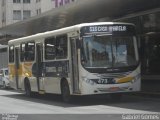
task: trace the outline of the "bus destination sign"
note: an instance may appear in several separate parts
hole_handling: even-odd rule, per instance
[[[116,34],[122,34],[120,35],[125,34],[129,34],[127,35],[131,34],[135,34],[135,29],[133,25],[127,25],[121,24],[123,25],[116,24],[114,25],[100,25],[90,26],[86,26],[81,28],[81,35],[90,34],[97,33],[101,33]]]
[[[89,32],[115,32],[122,31],[122,32],[126,31],[127,27],[126,29],[126,26],[120,25],[116,25],[118,26],[90,26],[89,28]]]

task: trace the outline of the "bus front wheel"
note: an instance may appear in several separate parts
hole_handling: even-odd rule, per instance
[[[66,80],[63,80],[61,86],[61,92],[62,98],[64,102],[70,102],[71,101],[71,97],[68,83]]]

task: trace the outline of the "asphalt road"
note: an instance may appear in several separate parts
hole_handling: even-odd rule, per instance
[[[24,94],[13,90],[4,90],[0,89],[0,119],[5,120],[6,117],[15,118],[15,120],[48,120],[56,120],[59,118],[62,120],[79,120],[83,119],[92,120],[98,120],[102,119],[107,120],[112,120],[112,119],[116,120],[121,119],[125,119],[125,115],[132,114],[130,115],[154,114],[158,115],[157,119],[158,117],[160,120],[160,98],[151,98],[140,96],[128,95],[124,95],[121,101],[113,101],[106,96],[94,96],[76,97],[72,103],[64,103],[59,95],[50,95],[52,94],[44,95],[39,95],[35,94],[35,96],[31,98],[26,97]],[[16,119],[16,115],[18,115],[18,119]]]

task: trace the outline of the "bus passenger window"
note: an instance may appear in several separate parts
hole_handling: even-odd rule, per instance
[[[25,44],[23,43],[21,44],[21,48],[20,53],[21,51],[20,56],[21,62],[24,62],[25,58]]]
[[[64,36],[58,36],[56,39],[57,44],[56,45],[56,58],[59,59],[63,59],[67,58],[67,35],[62,35]]]
[[[26,44],[25,49],[25,61],[33,61],[34,60],[35,52],[35,43],[34,42],[30,42]]]
[[[9,46],[9,60],[10,64],[12,62],[14,62],[14,46]]]
[[[47,60],[51,60],[55,59],[55,50],[56,52],[55,47],[55,38],[53,37],[51,38],[47,38],[45,41],[45,59]]]

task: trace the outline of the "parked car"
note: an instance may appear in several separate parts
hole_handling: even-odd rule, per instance
[[[8,68],[4,68],[0,70],[0,86],[4,88],[9,88],[10,87],[9,82]]]

